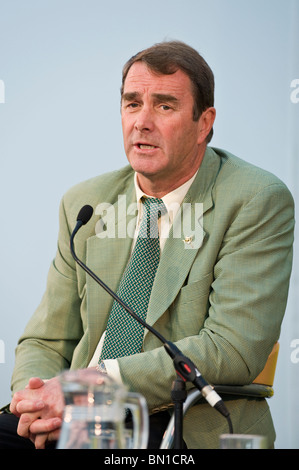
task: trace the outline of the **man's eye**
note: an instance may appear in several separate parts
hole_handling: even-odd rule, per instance
[[[161,108],[165,111],[167,111],[171,109],[171,107],[167,105],[161,105]]]
[[[134,109],[138,107],[138,103],[130,103],[127,105],[127,109],[128,108]]]

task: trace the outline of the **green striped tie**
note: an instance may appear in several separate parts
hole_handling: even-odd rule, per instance
[[[143,208],[143,215],[140,227],[140,231],[132,254],[119,285],[117,293],[122,300],[129,305],[132,310],[144,320],[146,319],[148,305],[153,284],[160,257],[160,249],[158,227],[158,218],[167,211],[162,199],[152,198],[142,198]],[[109,359],[113,359],[134,354],[140,352],[142,347],[144,331],[144,327],[133,318],[118,304],[115,300],[108,321],[105,338],[101,355],[99,360]]]

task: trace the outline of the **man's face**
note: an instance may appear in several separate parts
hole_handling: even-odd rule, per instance
[[[124,144],[127,157],[132,167],[138,174],[139,184],[144,191],[149,182],[153,184],[162,184],[168,190],[174,189],[191,177],[200,165],[205,149],[205,138],[208,132],[203,124],[202,117],[196,123],[193,119],[193,111],[194,101],[191,89],[191,82],[188,76],[180,70],[171,75],[155,75],[144,63],[136,62],[130,69],[125,81],[122,99],[122,121]]]

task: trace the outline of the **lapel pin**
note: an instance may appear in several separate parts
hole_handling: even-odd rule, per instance
[[[190,245],[193,239],[193,238],[192,236],[189,236],[185,237],[184,241],[183,239],[184,244],[186,244]]]

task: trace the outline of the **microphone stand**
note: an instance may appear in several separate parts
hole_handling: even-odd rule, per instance
[[[187,396],[185,384],[188,381],[192,382],[201,392],[208,402],[227,419],[231,433],[233,432],[229,412],[221,399],[211,386],[207,383],[191,360],[182,354],[182,352],[171,342],[165,339],[158,331],[148,324],[142,319],[120,298],[91,270],[77,257],[74,248],[74,238],[79,229],[88,222],[92,214],[92,208],[89,206],[84,206],[79,213],[77,219],[77,223],[70,237],[70,250],[74,259],[83,270],[88,274],[108,293],[137,321],[141,324],[161,341],[167,354],[171,357],[177,376],[176,380],[173,382],[171,395],[175,406],[174,410],[175,424],[175,449],[181,449],[183,440],[183,404]],[[88,215],[84,214],[84,209],[89,209]],[[86,216],[84,221],[84,215]]]
[[[172,386],[171,396],[174,404],[174,449],[183,449],[183,405],[187,397],[187,393],[186,389],[185,382],[178,374],[177,377],[173,383]]]

